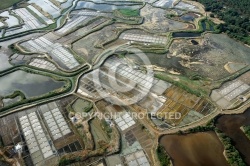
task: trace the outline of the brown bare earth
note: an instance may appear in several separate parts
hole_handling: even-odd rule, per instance
[[[167,152],[171,157],[173,160],[173,164],[176,166],[228,166],[228,164],[226,160],[223,155],[224,148],[218,138],[214,132],[207,132],[203,133],[200,133],[184,135],[167,135],[163,136],[160,140],[160,144],[163,145]]]

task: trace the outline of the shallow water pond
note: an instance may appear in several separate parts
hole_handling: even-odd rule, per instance
[[[65,83],[61,81],[62,82],[54,81],[52,78],[48,77],[39,75],[27,73],[23,71],[20,70],[4,76],[0,78],[0,96],[4,96],[12,94],[15,91],[19,90],[23,92],[27,98],[38,96],[42,95],[62,87]]]
[[[175,32],[177,33],[173,33],[173,36],[174,38],[179,37],[200,37],[201,35],[201,33],[196,33],[182,32]]]

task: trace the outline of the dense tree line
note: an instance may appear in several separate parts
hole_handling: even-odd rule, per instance
[[[220,139],[224,145],[225,151],[225,153],[227,157],[228,163],[233,166],[235,165],[236,166],[246,166],[246,165],[243,160],[238,150],[234,147],[234,143],[233,142],[230,138],[220,131],[221,130],[216,129],[216,131]]]
[[[218,28],[220,32],[224,32],[228,34],[229,36],[239,40],[245,43],[250,44],[250,39],[249,35],[250,29],[250,1],[248,0],[198,0],[194,0],[201,3],[205,6],[205,10],[208,11],[212,12],[213,14],[209,15],[212,17],[216,17],[224,21],[226,23],[220,24],[216,27]]]
[[[223,1],[227,6],[232,7],[238,11],[242,14],[250,16],[250,9],[249,11],[250,5],[250,1],[248,0],[223,0]]]
[[[157,155],[160,162],[160,165],[163,166],[170,166],[171,164],[171,160],[164,148],[163,146],[159,145],[157,149]]]

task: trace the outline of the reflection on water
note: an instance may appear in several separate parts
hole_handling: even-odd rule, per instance
[[[26,96],[26,97],[30,97],[39,96],[59,88],[63,86],[65,82],[58,82],[48,77],[39,75],[31,74],[27,73],[23,71],[17,71],[10,74],[0,77],[0,96],[5,96],[13,93],[14,91],[19,90],[23,92]]]
[[[174,38],[179,37],[200,37],[201,35],[201,33],[196,33],[182,32],[175,32],[177,33],[173,33],[173,36]]]
[[[194,16],[190,14],[188,14],[181,16],[181,19],[185,21],[192,21],[196,18]]]

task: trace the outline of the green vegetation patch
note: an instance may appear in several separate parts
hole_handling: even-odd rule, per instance
[[[199,26],[201,26],[204,32],[205,31],[214,31],[219,32],[219,30],[217,28],[216,24],[212,22],[212,21],[208,19],[204,19],[203,21],[202,19],[200,24],[199,22]]]
[[[193,94],[197,96],[208,96],[210,92],[210,89],[206,86],[207,82],[204,80],[197,80],[198,75],[194,78],[192,78],[193,80],[187,78],[183,76],[173,75],[168,74],[163,72],[156,72],[155,75],[156,78],[166,81],[181,88],[191,94]]]
[[[196,0],[201,3],[205,6],[205,10],[213,13],[209,16],[218,18],[224,21],[225,23],[220,24],[216,26],[216,30],[217,29],[221,32],[227,33],[230,37],[234,38],[243,42],[246,44],[250,44],[250,38],[249,34],[250,30],[250,18],[249,20],[250,14],[249,10],[250,6],[250,1],[248,0],[234,1],[236,0],[225,0],[221,1],[215,0]]]
[[[77,101],[73,104],[73,108],[75,112],[86,112],[86,113],[90,111],[93,107],[93,104],[91,102],[81,99],[80,99],[76,100]]]
[[[246,126],[242,126],[242,128],[241,128],[248,138],[250,139],[250,125]]]
[[[140,12],[137,8],[137,10],[127,9],[119,9],[118,11],[123,15],[129,17],[136,17],[140,16]]]
[[[37,18],[40,23],[47,25],[47,24],[42,18],[37,15],[34,11],[27,7],[26,9],[36,18]]]
[[[17,3],[23,1],[21,0],[1,0],[0,5],[0,10],[2,10],[10,7],[16,4]]]
[[[108,122],[104,119],[101,120],[102,127],[104,130],[104,132],[105,130],[108,135],[110,139],[111,136],[112,130],[112,129],[108,123]]]
[[[217,129],[215,130],[219,138],[224,145],[225,149],[225,154],[227,158],[228,163],[233,166],[235,165],[240,166],[246,166],[246,165],[243,160],[238,150],[234,147],[233,142],[231,139],[222,132]]]
[[[157,149],[157,155],[160,162],[160,165],[163,166],[170,166],[171,165],[171,161],[170,158],[165,150],[163,146],[159,145]]]

